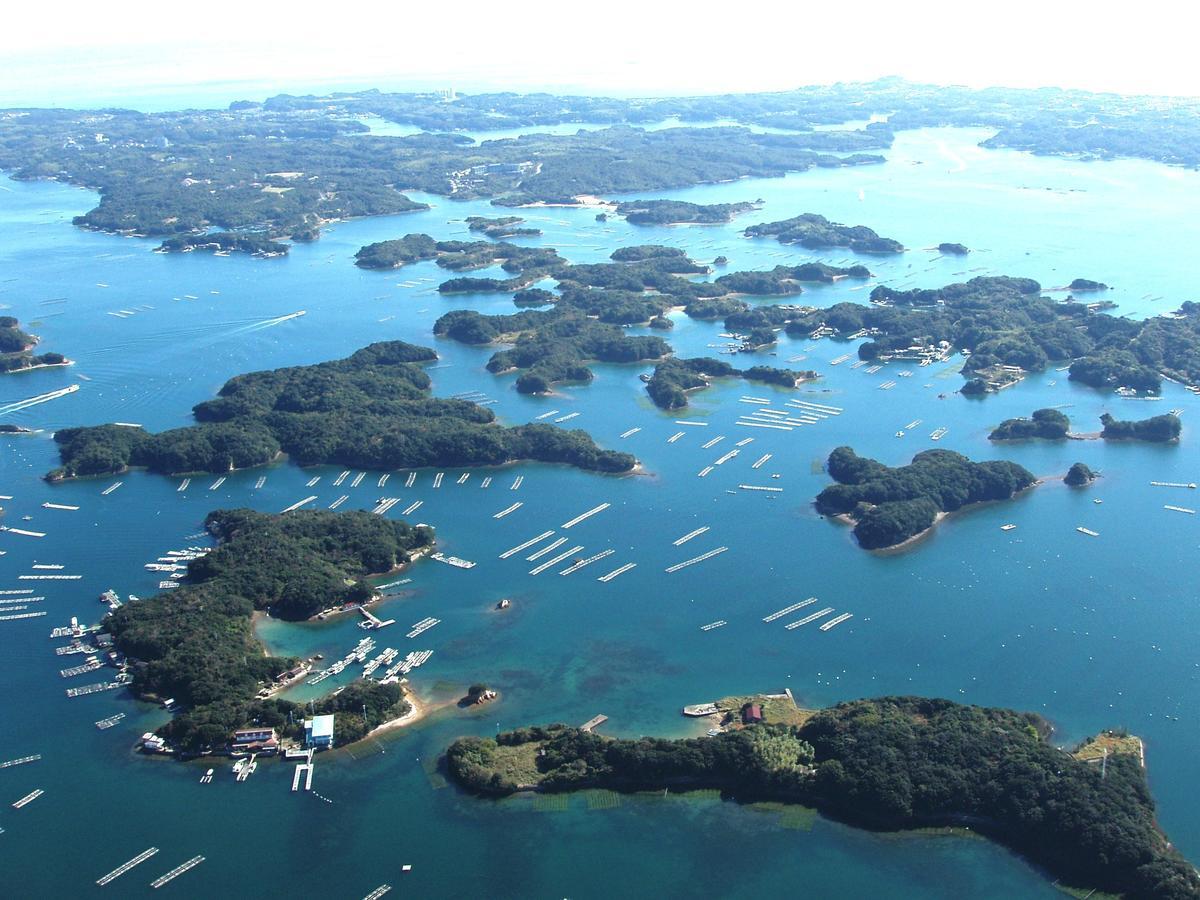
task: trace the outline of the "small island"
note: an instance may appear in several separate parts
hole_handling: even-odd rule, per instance
[[[0,316],[0,374],[18,372],[41,368],[72,365],[72,361],[61,354],[52,352],[35,355],[30,352],[39,342],[39,338],[24,331],[19,327],[19,320],[10,316]]]
[[[269,258],[287,255],[289,251],[289,245],[261,235],[227,232],[214,232],[210,233],[182,235],[168,238],[162,242],[155,252],[166,253],[185,253],[197,251],[206,251],[221,255],[228,255],[233,252],[246,253],[258,258]]]
[[[937,250],[944,255],[963,256],[968,255],[970,251],[968,247],[962,243],[944,242],[937,245]]]
[[[805,381],[815,379],[818,374],[812,371],[799,371],[761,366],[740,370],[725,362],[709,357],[699,358],[670,358],[657,365],[653,373],[647,380],[646,389],[653,402],[661,409],[674,410],[685,408],[688,404],[687,393],[708,387],[712,377],[738,377],[751,381],[757,381],[783,387],[792,388]]]
[[[850,447],[839,447],[830,454],[827,464],[828,474],[838,483],[823,489],[814,502],[818,512],[852,523],[854,535],[862,549],[877,550],[896,548],[926,533],[947,514],[977,503],[1010,499],[1036,483],[1036,477],[1020,465],[1006,461],[974,462],[962,455],[948,450],[927,450],[915,455],[910,464],[894,469],[875,460],[859,457]]]
[[[1102,291],[1110,288],[1107,284],[1097,281],[1084,278],[1074,278],[1067,287],[1073,291]]]
[[[311,707],[272,697],[273,686],[293,680],[299,660],[271,657],[254,633],[253,619],[256,609],[284,619],[303,620],[328,607],[363,605],[376,597],[366,577],[396,571],[433,546],[434,531],[364,512],[297,511],[273,516],[243,509],[210,512],[204,526],[220,543],[215,550],[190,562],[186,582],[172,591],[127,603],[105,618],[103,627],[133,667],[132,692],[144,700],[174,699],[175,716],[157,732],[181,756],[219,752],[233,739],[235,730],[253,725],[290,737],[298,735],[304,715],[337,713],[334,739],[338,745],[359,739],[376,727],[410,712],[402,685],[362,679]]]
[[[860,225],[848,226],[832,222],[822,215],[811,213],[805,213],[785,220],[751,226],[744,231],[746,235],[752,237],[773,237],[783,244],[796,244],[810,249],[847,248],[857,253],[887,254],[903,252],[905,248],[901,243],[893,239],[882,237],[869,227]]]
[[[691,201],[661,200],[641,200],[621,202],[616,205],[616,212],[632,224],[641,225],[722,224],[730,222],[735,216],[761,207],[761,201],[717,204],[696,204]]]
[[[301,465],[331,463],[383,471],[431,466],[495,466],[518,460],[564,463],[593,471],[619,473],[631,471],[637,462],[632,455],[599,448],[584,430],[565,430],[541,423],[509,427],[498,425],[492,410],[469,401],[430,397],[431,380],[420,365],[438,358],[432,349],[394,341],[372,344],[341,360],[239,375],[226,383],[216,397],[192,408],[197,424],[154,434],[139,427],[113,424],[63,429],[54,434],[63,466],[46,475],[51,482],[81,476],[118,473],[133,465],[163,474],[223,473],[269,463],[284,453]]]
[[[1129,440],[1162,443],[1179,441],[1182,425],[1179,417],[1170,413],[1156,416],[1141,420],[1117,420],[1110,414],[1106,413],[1101,416],[1103,427],[1101,437],[1106,440]]]
[[[1081,487],[1092,483],[1099,475],[1083,462],[1075,462],[1069,469],[1063,480],[1068,486],[1075,487]]]
[[[518,236],[540,236],[543,232],[538,228],[524,226],[525,219],[518,216],[488,217],[477,216],[471,216],[466,219],[468,229],[494,239]]]
[[[1070,418],[1056,409],[1045,408],[1034,411],[1030,418],[1017,418],[1005,420],[989,434],[989,440],[1000,441],[1026,440],[1031,439],[1064,440],[1069,436]]]
[[[1141,759],[1141,741],[1120,733],[1099,734],[1068,754],[1050,743],[1051,725],[1039,715],[910,696],[856,700],[804,715],[800,725],[766,721],[752,705],[743,727],[693,739],[615,739],[563,725],[521,728],[492,737],[460,737],[446,754],[448,773],[463,788],[483,795],[504,796],[523,790],[559,792],[598,788],[622,791],[715,789],[742,802],[769,801],[807,805],[830,817],[871,829],[898,830],[941,826],[970,828],[1016,851],[1070,885],[1139,897],[1200,898],[1200,877],[1158,829]]]

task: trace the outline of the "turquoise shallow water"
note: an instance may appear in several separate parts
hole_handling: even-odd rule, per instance
[[[524,397],[482,368],[491,352],[432,338],[431,323],[446,309],[511,310],[507,296],[441,298],[432,290],[446,274],[428,262],[388,274],[355,269],[351,256],[361,244],[416,231],[463,237],[465,217],[496,208],[429,197],[430,212],[343,223],[279,261],[150,254],[154,242],[81,232],[69,224],[94,196],[62,185],[0,182],[0,303],[78,365],[3,378],[0,400],[20,399],[78,382],[79,393],[1,419],[44,430],[4,441],[0,462],[6,521],[49,533],[41,540],[0,533],[0,588],[13,588],[32,562],[63,564],[82,581],[44,584],[46,618],[0,624],[4,710],[0,758],[43,753],[42,762],[0,771],[0,846],[8,881],[45,896],[77,891],[149,845],[162,853],[113,886],[122,897],[149,894],[150,879],[197,853],[208,860],[168,888],[176,896],[279,890],[283,880],[336,896],[363,896],[381,882],[432,896],[764,895],[805,884],[816,896],[1051,896],[1050,882],[1015,857],[981,840],[868,834],[817,818],[810,830],[782,827],[777,814],[701,798],[627,798],[618,809],[590,810],[579,796],[562,812],[537,812],[529,800],[475,801],[429,775],[433,759],[453,736],[542,721],[580,722],[604,712],[609,734],[689,734],[679,706],[731,693],[787,687],[812,706],[865,695],[911,692],[1040,711],[1054,721],[1063,744],[1112,725],[1144,735],[1163,828],[1191,859],[1200,859],[1200,812],[1196,807],[1198,618],[1192,572],[1199,523],[1162,505],[1195,506],[1193,492],[1148,487],[1148,481],[1199,481],[1190,420],[1200,403],[1171,385],[1160,403],[1135,403],[1074,386],[1053,370],[982,402],[961,398],[956,364],[869,374],[831,363],[853,344],[782,340],[771,363],[817,368],[826,377],[798,395],[845,409],[842,416],[790,433],[736,427],[743,393],[783,402],[792,392],[727,382],[697,395],[680,416],[654,410],[633,367],[597,365],[595,382],[545,398]],[[319,760],[313,787],[331,802],[288,792],[291,766],[268,764],[241,785],[222,766],[212,786],[196,783],[205,767],[142,759],[129,744],[163,715],[116,693],[65,700],[49,627],[98,615],[100,590],[149,595],[157,582],[141,564],[187,542],[212,507],[244,505],[276,511],[314,492],[323,506],[348,493],[346,508],[370,508],[381,494],[424,502],[412,518],[436,525],[442,549],[480,562],[469,572],[422,561],[403,595],[382,608],[399,625],[378,634],[380,645],[436,651],[413,680],[420,696],[438,701],[481,679],[501,688],[503,701],[478,713],[440,712],[418,727]],[[581,209],[537,209],[525,213],[569,259],[597,261],[622,244],[657,242],[683,247],[700,260],[726,254],[731,270],[805,261],[806,251],[739,237],[744,225],[810,211],[873,227],[915,249],[896,259],[865,260],[882,282],[936,287],[974,271],[1033,276],[1050,288],[1080,276],[1107,281],[1123,314],[1150,315],[1195,298],[1190,275],[1179,263],[1196,243],[1200,175],[1142,162],[1083,163],[975,148],[982,131],[931,130],[902,134],[887,165],[693,188],[668,195],[704,202],[763,198],[765,208],[727,227],[638,229]],[[53,429],[118,419],[157,429],[186,424],[190,408],[238,372],[340,357],[373,340],[398,338],[438,346],[437,394],[484,390],[503,420],[520,423],[553,409],[606,445],[636,452],[649,475],[617,479],[540,465],[474,472],[463,486],[452,469],[437,490],[427,470],[406,490],[403,473],[333,487],[339,468],[276,466],[190,484],[142,473],[50,487],[38,477],[54,465]],[[895,465],[931,445],[1020,462],[1040,475],[1059,476],[1078,458],[1106,476],[1086,493],[1048,483],[1016,501],[955,516],[906,554],[881,558],[858,551],[846,530],[815,515],[809,501],[827,481],[812,465],[841,443]],[[1178,448],[1079,442],[992,447],[985,435],[1001,418],[1062,404],[1082,431],[1106,409],[1128,418],[1183,407],[1185,438]],[[610,557],[568,578],[499,553],[550,528]],[[349,618],[314,626],[266,622],[262,637],[281,652],[341,653],[363,634]],[[855,617],[829,632],[762,624],[762,616],[811,595]],[[682,356],[706,352],[722,328],[679,317],[669,339]],[[822,305],[867,295],[850,281],[808,291],[804,301]],[[919,249],[958,240],[976,249],[964,262]],[[665,567],[720,545],[729,552],[670,576]],[[703,480],[696,474],[746,436],[756,440]],[[761,861],[732,875],[711,875],[713,857]],[[401,627],[433,614],[443,623],[411,642]],[[562,533],[561,524],[604,501],[613,507]],[[735,490],[739,482],[784,487],[776,499]],[[91,723],[121,710],[129,714],[119,727],[100,733]],[[628,560],[638,567],[607,585],[595,577]],[[47,794],[21,811],[7,805],[38,786]],[[677,549],[671,541],[704,524],[712,530]],[[80,505],[79,512],[43,510],[44,501]],[[519,499],[525,505],[500,521],[491,516]],[[501,596],[515,600],[506,614],[491,611]]]

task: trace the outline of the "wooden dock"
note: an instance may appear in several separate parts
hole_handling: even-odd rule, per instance
[[[609,719],[606,715],[601,714],[595,716],[582,725],[580,726],[580,730],[586,732],[591,732],[593,731]]]

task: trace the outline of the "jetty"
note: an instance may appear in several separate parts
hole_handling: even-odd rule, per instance
[[[607,583],[624,573],[636,567],[637,563],[626,563],[618,568],[598,578],[598,582]]]
[[[728,550],[728,547],[721,546],[698,556],[680,563],[671,566],[665,569],[666,573],[671,574],[714,557]]]
[[[546,531],[541,534],[522,543],[498,555],[500,559],[506,559],[516,554],[553,535],[554,531]]]
[[[125,685],[121,682],[117,681],[111,682],[103,682],[91,684],[85,686],[66,689],[66,697],[71,698],[117,689]]]
[[[317,499],[317,495],[311,495],[289,506],[280,512],[282,513],[286,513],[295,511]]]
[[[568,529],[592,516],[597,514],[609,508],[612,504],[605,502],[589,510],[562,524],[563,530]]]
[[[585,732],[591,732],[593,731],[609,719],[606,715],[601,714],[595,716],[582,725],[581,725],[579,730]]]
[[[151,887],[157,889],[205,861],[205,856],[199,855],[190,859],[151,882]]]

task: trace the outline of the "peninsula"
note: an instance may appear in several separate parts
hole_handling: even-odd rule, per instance
[[[71,361],[61,354],[52,352],[35,355],[30,352],[40,342],[37,337],[27,333],[19,328],[19,320],[10,316],[0,316],[0,374],[17,372],[40,368],[70,365]]]
[[[51,482],[78,476],[118,473],[133,465],[163,474],[221,473],[270,463],[283,452],[300,465],[328,463],[378,470],[432,466],[494,466],[517,460],[565,463],[587,470],[614,473],[629,472],[637,462],[633,455],[600,449],[586,432],[538,424],[502,427],[490,409],[468,401],[430,397],[431,380],[419,365],[437,359],[434,350],[394,340],[372,344],[341,360],[240,375],[227,382],[215,398],[193,407],[197,424],[154,434],[136,426],[108,425],[62,429],[54,435],[63,465],[46,476]]]
[[[1020,465],[1005,461],[973,462],[963,455],[947,450],[927,450],[916,454],[909,465],[893,468],[871,459],[860,457],[850,447],[839,447],[830,454],[826,467],[829,474],[837,483],[822,490],[814,502],[818,512],[854,523],[854,535],[862,549],[877,550],[897,547],[928,531],[946,514],[980,502],[1010,499],[1036,482],[1035,476]]]
[[[885,697],[847,702],[813,713],[802,725],[752,724],[705,739],[614,739],[562,725],[525,728],[486,738],[460,738],[447,749],[448,772],[464,789],[500,797],[521,790],[557,792],[596,788],[624,791],[717,789],[741,802],[771,801],[809,805],[828,816],[873,829],[898,830],[942,826],[970,828],[1018,852],[1068,884],[1141,898],[1200,898],[1200,877],[1157,827],[1136,739],[1101,734],[1068,754],[1049,743],[1050,724],[1036,714],[915,697]]]
[[[659,408],[673,410],[685,408],[688,404],[687,394],[692,391],[701,390],[709,386],[710,379],[716,377],[739,377],[749,381],[757,381],[789,388],[793,388],[802,382],[817,378],[817,372],[757,366],[744,370],[737,369],[727,363],[709,357],[699,358],[670,358],[658,364],[646,384],[647,393]]]

